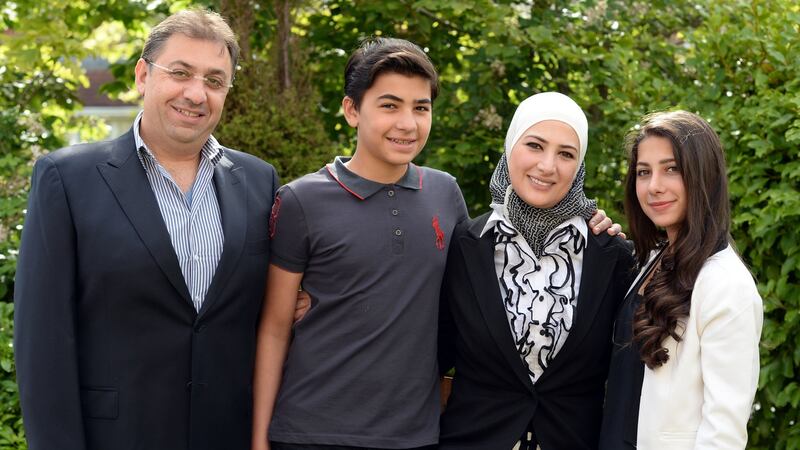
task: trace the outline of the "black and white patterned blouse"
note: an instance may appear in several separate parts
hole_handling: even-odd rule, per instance
[[[491,230],[494,234],[495,249],[494,258],[501,294],[518,353],[527,365],[529,375],[533,383],[538,380],[562,347],[572,327],[579,292],[584,250],[586,243],[588,228],[584,218],[575,217],[564,222],[553,229],[547,236],[543,255],[537,258],[526,241],[503,214],[503,205],[492,204],[493,210],[481,234],[485,234]]]

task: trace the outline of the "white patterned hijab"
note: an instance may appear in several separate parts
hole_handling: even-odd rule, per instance
[[[588,144],[588,122],[582,110],[571,98],[557,92],[546,92],[530,96],[519,105],[509,126],[505,141],[505,150],[496,167],[490,182],[490,187],[493,203],[504,205],[504,210],[509,220],[528,243],[537,256],[541,256],[547,235],[557,226],[570,218],[578,216],[588,220],[596,210],[596,202],[587,198],[583,191],[585,172],[584,158]],[[546,120],[559,120],[574,129],[580,142],[578,169],[570,189],[563,199],[551,208],[538,208],[528,204],[518,196],[511,186],[507,160],[514,146],[526,130],[537,123]]]

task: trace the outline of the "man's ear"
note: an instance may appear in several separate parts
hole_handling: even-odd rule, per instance
[[[359,112],[354,100],[350,96],[345,96],[342,101],[342,107],[345,118],[349,126],[357,129],[359,118]]]
[[[135,82],[137,89],[141,96],[144,96],[145,92],[145,85],[146,77],[149,75],[148,68],[149,70],[148,63],[144,61],[141,57],[137,62],[135,69]]]

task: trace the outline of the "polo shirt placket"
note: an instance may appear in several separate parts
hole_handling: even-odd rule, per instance
[[[404,237],[402,225],[402,219],[399,214],[400,205],[398,200],[399,196],[396,192],[394,187],[386,187],[385,189],[387,197],[389,198],[390,208],[393,220],[392,242],[391,246],[393,254],[403,254],[404,250]]]

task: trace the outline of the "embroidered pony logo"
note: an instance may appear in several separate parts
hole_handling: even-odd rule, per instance
[[[435,243],[437,249],[443,250],[445,246],[444,239],[444,234],[440,227],[438,215],[433,217],[432,222],[432,226],[434,230],[436,238]]]
[[[269,235],[270,239],[274,237],[276,231],[277,221],[281,204],[281,200],[280,196],[276,196],[271,212],[269,220]]]

